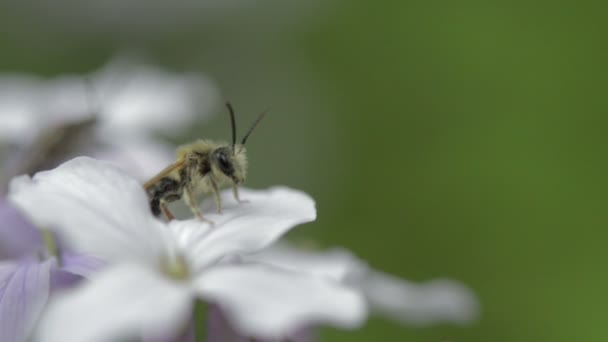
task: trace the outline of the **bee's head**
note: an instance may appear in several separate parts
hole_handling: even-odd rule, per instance
[[[215,172],[219,172],[224,175],[237,185],[242,183],[245,181],[247,165],[246,152],[244,146],[237,146],[236,150],[229,146],[223,146],[214,150],[211,155],[211,165]]]
[[[245,144],[248,138],[254,129],[264,116],[266,113],[264,112],[255,120],[245,135],[242,139],[240,144],[236,144],[236,124],[234,111],[230,103],[226,103],[230,115],[232,134],[232,144],[229,146],[223,146],[213,150],[211,158],[213,167],[215,172],[219,171],[238,185],[244,182],[246,174],[247,162]]]

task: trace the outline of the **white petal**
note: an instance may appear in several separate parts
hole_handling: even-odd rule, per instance
[[[348,251],[341,249],[334,249],[327,251],[307,251],[295,249],[286,243],[279,243],[243,259],[249,262],[259,262],[298,272],[304,272],[340,281],[358,290],[368,298],[371,310],[405,323],[424,325],[440,322],[453,322],[462,323],[473,320],[477,316],[478,306],[475,296],[468,288],[454,281],[444,280],[436,281],[425,284],[415,284],[390,275],[375,271],[369,268],[367,264],[357,258]]]
[[[32,136],[36,134],[41,127],[37,119],[39,94],[40,90],[40,80],[35,78],[17,74],[10,74],[0,76],[0,141],[19,143],[24,143],[30,141]]]
[[[24,178],[15,179],[11,184],[9,199],[22,209],[38,226],[54,229],[69,246],[75,250],[105,259],[123,259],[136,258],[143,262],[156,263],[158,259],[167,250],[166,227],[153,217],[149,209],[147,197],[141,184],[111,164],[84,157],[80,157],[65,163],[53,170],[39,173],[31,180]]]
[[[133,61],[119,60],[112,62],[94,75],[87,77],[75,75],[45,80],[27,74],[9,74],[0,76],[0,140],[26,144],[42,128],[82,120],[90,116],[95,106],[100,105],[101,109],[102,136],[122,137],[153,131],[172,133],[185,127],[195,119],[205,118],[215,108],[219,95],[217,88],[210,80],[200,75],[171,73],[151,66],[138,64]],[[88,81],[93,80],[90,93],[87,87]]]
[[[70,122],[78,122],[90,117],[92,104],[87,103],[88,99],[86,92],[86,82],[84,78],[75,76],[69,76],[53,79],[47,81],[32,75],[22,74],[0,75],[0,140],[5,140],[21,144],[30,142],[43,129],[60,125]]]
[[[344,249],[336,248],[325,251],[317,251],[297,249],[287,243],[282,242],[273,245],[263,250],[258,253],[247,256],[245,260],[253,262],[258,262],[272,265],[297,272],[303,272],[314,275],[325,277],[338,281],[344,281],[357,275],[362,272],[367,272],[367,265],[357,258],[351,253]]]
[[[172,234],[175,241],[182,251],[187,251],[187,257],[190,257],[192,265],[199,264],[202,266],[209,263],[203,263],[203,259],[194,263],[195,260],[201,258],[205,258],[205,251],[197,248],[201,243],[213,229],[208,223],[195,220],[173,220],[169,222],[169,229]]]
[[[41,105],[39,109],[40,115],[48,118],[47,125],[52,126],[63,125],[67,123],[81,122],[91,118],[96,104],[87,84],[88,80],[84,77],[73,75],[55,78],[45,82],[41,92]]]
[[[244,336],[233,328],[231,323],[219,307],[213,304],[207,306],[207,312],[205,317],[206,321],[205,337],[206,337],[205,341],[219,341],[242,342],[249,342],[253,340],[251,337]],[[291,331],[289,335],[284,337],[281,341],[290,342],[311,342],[318,341],[317,330],[313,327],[304,327],[295,331]],[[255,339],[255,341],[271,342],[275,340],[263,339]]]
[[[259,265],[233,265],[213,267],[199,277],[196,282],[197,287],[203,297],[218,304],[237,330],[244,336],[252,336],[264,338],[280,338],[302,327],[320,323],[326,323],[345,328],[356,328],[364,321],[367,312],[364,298],[355,291],[338,283],[322,278],[296,273]]]
[[[367,277],[358,285],[368,298],[372,310],[404,323],[427,325],[441,322],[466,323],[477,318],[479,305],[476,297],[472,291],[461,283],[450,280],[437,280],[421,284],[415,284],[384,273],[376,272],[370,272]]]
[[[126,340],[136,338],[145,332],[171,335],[178,332],[187,322],[190,313],[192,298],[190,288],[181,283],[173,282],[153,272],[138,265],[123,264],[102,271],[90,281],[71,291],[64,292],[51,301],[40,323],[36,333],[36,341],[89,342]]]
[[[199,269],[227,255],[254,252],[266,247],[275,241],[296,225],[314,220],[316,216],[315,204],[311,197],[302,192],[284,187],[274,187],[268,190],[260,191],[241,189],[241,197],[248,202],[237,204],[229,191],[222,192],[225,213],[221,214],[212,213],[210,200],[203,204],[202,209],[206,218],[211,220],[216,224],[210,228],[208,224],[195,220],[190,220],[179,223],[173,223],[169,225],[184,248],[195,262],[195,268]],[[196,233],[202,229],[210,231],[206,234]]]
[[[191,74],[175,74],[147,65],[139,64],[131,60],[118,59],[113,61],[97,74],[95,84],[102,97],[105,134],[137,134],[137,132],[160,131],[167,133],[172,133],[187,126],[201,113],[210,113],[216,103],[219,96],[217,89],[209,80],[199,75]]]

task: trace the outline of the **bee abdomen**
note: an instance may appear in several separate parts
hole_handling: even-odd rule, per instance
[[[177,193],[180,192],[180,183],[176,180],[168,177],[164,177],[158,181],[155,185],[148,190],[149,195],[153,197],[163,197],[167,194]]]
[[[158,216],[161,214],[161,210],[160,206],[162,201],[167,202],[172,202],[181,198],[182,191],[182,187],[180,183],[176,180],[169,177],[164,177],[157,182],[154,186],[149,188],[147,192],[150,199],[149,202],[152,213],[156,216]]]
[[[150,208],[154,216],[158,217],[161,213],[160,204],[160,199],[158,198],[152,198],[150,201]]]

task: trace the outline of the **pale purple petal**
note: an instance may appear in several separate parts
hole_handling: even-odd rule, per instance
[[[147,197],[141,184],[112,164],[85,157],[79,157],[67,162],[52,170],[36,174],[33,180],[22,177],[13,179],[10,186],[9,199],[18,206],[38,225],[54,230],[71,250],[107,260],[121,259],[136,259],[144,263],[156,265],[158,258],[166,253],[169,247],[166,227],[151,215]]]
[[[100,270],[105,266],[105,262],[98,258],[92,256],[80,254],[76,254],[71,252],[65,252],[65,251],[61,253],[61,261],[60,265],[61,269],[71,273],[77,275],[84,277],[89,277]]]
[[[216,224],[212,227],[207,223],[196,220],[192,220],[170,223],[170,227],[183,249],[188,252],[196,269],[200,269],[227,255],[256,252],[270,245],[295,226],[299,224],[311,221],[316,218],[316,212],[314,200],[305,193],[284,187],[274,187],[267,190],[257,190],[241,189],[241,196],[245,203],[236,203],[230,191],[221,192],[224,204],[224,214],[217,214],[209,202],[204,203],[202,207],[205,217]]]
[[[206,341],[219,341],[242,342],[250,342],[253,338],[243,336],[236,331],[222,312],[220,308],[215,305],[210,305],[207,315]],[[308,328],[301,328],[294,332],[291,332],[286,336],[285,341],[298,342],[311,342],[318,341],[314,329]],[[262,340],[256,339],[257,342],[272,342],[269,340]]]
[[[366,295],[373,311],[404,323],[422,325],[427,325],[444,322],[462,324],[470,322],[477,318],[479,310],[479,304],[475,295],[470,289],[459,282],[451,280],[436,280],[420,284],[412,283],[388,274],[371,271],[365,279],[361,279],[357,285]]]
[[[232,328],[230,322],[216,305],[209,305],[207,316],[206,341],[220,341],[243,342],[248,342],[252,339],[248,337],[244,337]]]
[[[77,275],[63,270],[59,268],[53,268],[51,271],[50,286],[53,293],[57,291],[62,291],[73,287],[83,280],[82,276]]]
[[[26,219],[20,211],[2,197],[0,197],[0,260],[5,259],[18,258],[34,254],[39,251],[42,246],[42,240],[40,232]]]
[[[12,264],[4,263],[0,263],[0,341],[13,341],[17,342],[26,341],[41,313],[47,301],[50,290],[50,270],[55,261],[51,260],[40,263],[33,261],[26,261]]]
[[[82,255],[62,250],[59,265],[52,269],[51,278],[51,286],[53,290],[61,290],[73,287],[85,278],[89,278],[102,269],[105,265],[105,263],[99,259],[91,256]]]
[[[170,280],[153,271],[139,265],[123,264],[107,268],[93,277],[90,282],[84,282],[74,290],[61,293],[50,302],[36,332],[37,341],[88,342],[127,340],[141,337],[144,332],[155,335],[168,336],[176,336],[186,324],[190,314],[193,296],[186,284]]]
[[[282,338],[303,327],[324,323],[346,328],[354,328],[360,326],[366,317],[367,311],[364,298],[355,291],[338,283],[319,277],[310,276],[259,265],[228,265],[214,267],[200,275],[196,281],[196,286],[201,296],[210,302],[215,303],[221,308],[237,331],[243,335],[259,338]]]

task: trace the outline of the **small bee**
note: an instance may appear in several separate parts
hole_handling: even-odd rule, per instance
[[[151,209],[154,215],[158,216],[162,213],[170,220],[175,218],[167,207],[168,203],[184,198],[185,203],[189,206],[194,215],[199,219],[204,220],[199,208],[196,196],[200,193],[213,193],[218,213],[222,213],[222,203],[219,190],[223,185],[232,185],[234,197],[240,203],[238,185],[245,181],[247,165],[245,143],[253,130],[262,119],[267,112],[262,113],[254,122],[239,144],[236,143],[236,127],[234,111],[230,103],[226,103],[230,115],[232,132],[232,144],[220,143],[208,140],[200,140],[178,147],[177,152],[177,161],[163,170],[157,175],[145,183],[144,187],[148,195]]]

